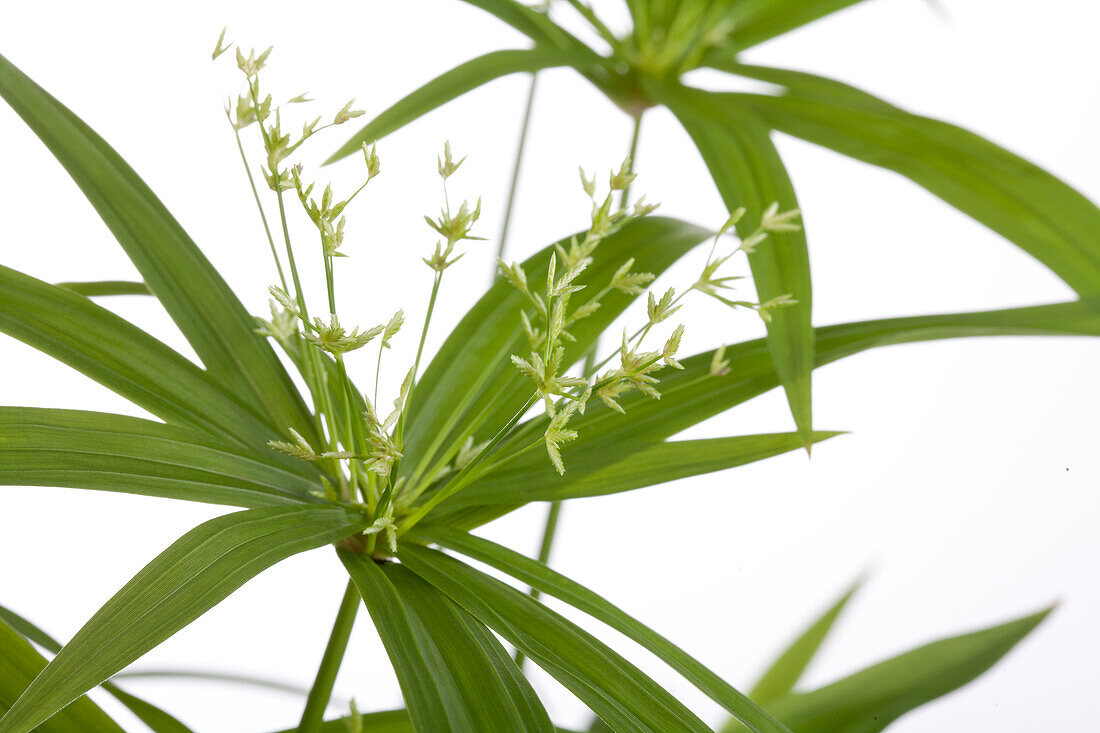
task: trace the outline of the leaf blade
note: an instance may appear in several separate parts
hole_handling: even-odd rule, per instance
[[[153,293],[144,282],[124,281],[111,280],[113,281],[97,281],[67,282],[57,283],[58,286],[87,297],[111,296],[120,295],[153,295]]]
[[[705,352],[680,360],[686,369],[665,375],[662,385],[662,398],[658,403],[629,393],[620,400],[627,413],[627,417],[596,403],[570,425],[580,433],[572,448],[596,451],[617,445],[648,444],[668,438],[689,427],[779,386],[764,339],[755,339],[726,348],[730,374],[717,378],[709,374],[714,351]],[[1100,299],[1089,299],[1056,304],[995,310],[871,320],[816,328],[816,368],[869,349],[892,345],[955,338],[1019,335],[1048,336],[1100,336]],[[468,508],[447,517],[450,525],[469,530],[511,510],[510,504]],[[523,424],[514,439],[502,445],[501,450],[511,450],[545,430],[545,422],[538,417]],[[522,457],[516,463],[529,459],[534,466],[535,458]]]
[[[809,693],[789,695],[774,701],[771,710],[796,733],[877,733],[907,712],[965,685],[989,669],[1035,628],[1049,614],[1048,610],[987,629],[936,641],[912,650]],[[741,727],[732,723],[722,729],[722,733],[735,733]]]
[[[542,592],[569,604],[608,625],[644,647],[670,665],[701,690],[759,733],[785,731],[784,727],[767,713],[688,654],[648,627],[634,619],[595,593],[555,571],[544,564],[484,539],[441,526],[421,527],[414,531],[413,537],[438,544],[496,568]]]
[[[268,460],[273,457],[244,450],[234,451],[203,433],[142,419],[104,413],[40,408],[0,407],[0,485],[54,486],[115,491],[251,508],[316,502],[309,492],[322,487],[309,472],[290,464],[289,469]]]
[[[171,715],[144,700],[122,690],[110,682],[103,682],[102,687],[130,710],[155,733],[193,733],[190,729]],[[55,654],[62,648],[61,644],[46,632],[12,610],[0,605],[0,626],[5,624],[24,638],[51,653]],[[50,724],[59,716],[55,716],[46,725]],[[44,658],[40,666],[45,666]]]
[[[424,621],[453,674],[470,708],[477,730],[515,730],[552,732],[553,725],[527,680],[491,632],[439,591],[403,567],[391,564],[385,567],[384,571],[410,606]]]
[[[306,405],[268,343],[255,332],[255,323],[231,290],[170,213],[128,164],[92,129],[7,60],[0,55],[0,97],[4,98],[57,158],[89,200],[213,376],[277,430],[293,427],[309,436],[315,428]]]
[[[750,698],[763,705],[791,692],[816,654],[843,610],[860,585],[858,580],[843,595],[797,638],[793,641],[763,674],[749,693]]]
[[[525,463],[513,470],[506,467],[474,483],[441,505],[449,510],[477,504],[554,501],[611,494],[655,485],[678,479],[726,469],[765,459],[804,447],[804,438],[794,432],[706,439],[660,442],[644,447],[618,445],[611,462],[608,452],[613,447],[605,445],[592,449],[572,450],[568,447],[562,452],[568,468],[564,478],[544,461]],[[829,439],[840,433],[817,431],[810,437],[813,443]]]
[[[474,731],[473,721],[458,686],[433,639],[417,614],[411,610],[390,579],[371,559],[341,550],[338,554],[361,595],[385,648],[398,679],[413,728],[421,732]]]
[[[766,127],[755,116],[715,105],[707,94],[681,86],[653,84],[654,88],[689,134],[706,164],[728,210],[733,211],[741,205],[758,217],[775,201],[783,211],[799,208],[794,188]],[[771,311],[767,327],[769,348],[799,433],[808,440],[812,430],[812,407],[811,388],[814,347],[814,332],[812,324],[812,285],[805,229],[791,232],[773,232],[748,258],[759,299],[763,303],[776,297],[793,296],[796,304]],[[736,225],[742,238],[749,237],[757,221],[746,216]]]
[[[405,544],[398,554],[405,566],[444,593],[479,620],[518,648],[568,688],[615,729],[625,731],[709,731],[707,727],[675,698],[631,664],[593,637],[522,593],[444,554],[423,547]]]
[[[250,509],[216,518],[193,529],[159,555],[99,609],[37,677],[0,721],[0,733],[26,733],[83,693],[110,677],[207,611],[261,571],[287,557],[340,539],[364,527],[363,520],[338,508],[316,507]],[[100,643],[103,638],[113,639],[110,647]]]
[[[0,713],[7,711],[21,693],[46,664],[46,660],[35,650],[28,641],[0,618]],[[93,730],[108,733],[123,733],[123,729],[119,726],[86,696],[81,696],[55,717],[37,729],[41,733],[69,733],[73,731]]]
[[[848,156],[899,173],[1022,248],[1045,265],[1082,296],[1100,295],[1100,208],[1065,183],[1030,162],[962,128],[935,119],[909,113],[854,87],[812,74],[732,63],[720,58],[710,64],[716,68],[785,86],[785,93],[779,96],[744,94],[724,95],[731,104],[753,109],[770,127]]]
[[[729,36],[734,48],[740,51],[801,27],[826,16],[854,5],[863,0],[765,0],[767,1],[743,5],[739,8],[735,8],[733,18],[734,28]]]
[[[9,335],[61,361],[166,421],[185,424],[245,445],[263,445],[276,434],[203,371],[155,338],[84,297],[0,265],[0,331]]]
[[[600,61],[599,57],[589,52],[567,51],[556,48],[535,47],[531,49],[499,50],[472,59],[457,66],[426,83],[396,102],[365,125],[325,161],[326,165],[359,151],[362,145],[372,143],[401,128],[420,117],[469,92],[499,78],[516,73],[532,73],[544,69],[564,66],[583,67]]]

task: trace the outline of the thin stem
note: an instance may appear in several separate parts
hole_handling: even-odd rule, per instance
[[[222,683],[226,682],[278,691],[296,695],[307,696],[308,690],[296,685],[275,680],[228,673],[169,669],[143,669],[145,670],[123,671],[113,676],[111,680],[132,679],[187,679]]]
[[[450,482],[434,494],[423,504],[401,522],[401,532],[405,532],[410,529],[439,504],[485,474],[485,471],[475,472],[475,468],[497,447],[538,399],[537,393],[531,397],[481,450]],[[491,467],[498,465],[494,463]]]
[[[437,298],[442,276],[442,271],[436,271],[428,307],[423,325],[412,373],[412,383],[415,388],[419,366],[428,330]],[[405,416],[407,411],[403,410],[398,420],[397,433],[397,445],[402,445],[404,432]]]
[[[349,581],[338,611],[332,631],[312,687],[309,693],[297,733],[320,733],[324,714],[330,700],[335,681],[345,653],[360,603],[360,597],[354,583]]]
[[[642,112],[634,116],[634,120],[631,143],[628,155],[629,157],[630,173],[634,173],[636,169],[635,163],[641,127],[642,117]],[[626,187],[623,189],[620,202],[620,210],[626,209],[629,199],[630,183],[627,183]]]
[[[508,196],[498,246],[496,259],[493,264],[493,282],[500,276],[497,270],[496,260],[501,260],[504,256],[510,224],[518,186],[518,182],[524,156],[527,138],[530,125],[532,110],[536,92],[537,74],[532,74],[518,141],[515,156]]]
[[[541,563],[548,564],[556,534],[561,508],[561,501],[555,501],[550,503],[544,527],[543,535],[538,558]],[[642,114],[635,115],[629,152],[629,164],[631,174],[635,169],[635,163],[640,135]],[[595,360],[599,341],[598,336],[585,355],[585,362],[581,373],[587,377],[596,371]],[[630,185],[629,182],[622,192],[620,203],[620,211],[628,206]],[[517,649],[515,657],[516,664],[522,667],[526,657]],[[540,594],[536,589],[532,588],[530,592],[531,597],[537,600]],[[603,363],[607,362],[611,357],[609,356]]]
[[[281,264],[266,215],[260,200],[253,176],[251,172],[238,129],[234,126],[234,133],[241,158],[257,208],[259,212],[283,290],[287,291],[287,282]]]
[[[549,504],[546,520],[538,556],[538,561],[545,565],[549,562],[562,505],[562,501],[558,500]],[[517,648],[514,655],[515,663],[522,669],[527,657]],[[531,587],[528,593],[532,599],[536,600],[540,597],[541,593],[538,589]]]

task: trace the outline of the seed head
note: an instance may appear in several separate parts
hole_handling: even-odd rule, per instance
[[[274,47],[270,46],[257,57],[253,48],[246,59],[239,47],[236,50],[236,61],[239,68],[247,77],[251,78],[256,76],[265,66],[268,58]]]
[[[300,434],[292,428],[287,428],[295,442],[277,441],[269,441],[268,444],[271,448],[291,456],[305,460],[312,461],[316,460],[320,457]]]
[[[444,148],[444,152],[442,157],[437,157],[437,162],[438,172],[441,178],[445,181],[452,175],[453,175],[465,160],[466,156],[455,162],[453,159],[449,141],[445,141]]]
[[[232,42],[224,43],[227,27],[223,27],[211,56],[212,60],[215,60],[229,49],[233,45]]]
[[[364,115],[366,113],[361,110],[353,110],[351,108],[355,101],[354,98],[346,103],[343,108],[338,111],[334,117],[333,124],[338,125],[342,124],[354,118]]]
[[[801,230],[801,225],[795,221],[800,215],[800,210],[796,208],[781,212],[779,212],[779,206],[778,202],[773,202],[765,211],[762,216],[761,223],[761,229],[768,232],[792,232]]]

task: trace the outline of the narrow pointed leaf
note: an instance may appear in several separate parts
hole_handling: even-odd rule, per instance
[[[794,433],[767,434],[657,443],[638,451],[633,445],[601,446],[593,449],[571,450],[568,446],[562,451],[568,472],[560,477],[541,452],[532,460],[510,464],[467,487],[441,506],[449,509],[478,504],[548,501],[603,495],[636,489],[743,465],[799,449],[804,445],[802,437]],[[815,443],[840,434],[835,432],[815,432],[810,439]]]
[[[553,728],[548,716],[526,678],[493,634],[484,626],[439,591],[400,565],[391,564],[382,568],[409,607],[426,625],[466,701],[477,730],[513,730],[550,732]]]
[[[437,551],[408,544],[401,546],[400,558],[405,566],[447,595],[479,620],[515,646],[581,699],[587,706],[619,732],[648,731],[664,733],[679,731],[710,731],[703,723],[674,697],[642,672],[594,637],[526,595],[511,587]]]
[[[787,695],[774,701],[769,707],[774,714],[788,725],[793,733],[877,733],[906,713],[967,684],[989,669],[1035,628],[1049,614],[1048,610],[991,628],[934,642],[868,668],[834,683],[808,693]],[[722,729],[724,733],[735,733],[744,729],[735,721]]]
[[[326,161],[327,164],[358,152],[363,144],[370,144],[393,132],[429,112],[491,81],[514,73],[533,72],[543,69],[562,66],[585,67],[600,62],[601,58],[590,52],[566,51],[560,49],[536,47],[532,49],[495,51],[465,62],[430,81],[397,102],[368,123]]]
[[[544,564],[484,539],[448,528],[438,527],[417,527],[413,536],[423,541],[435,543],[493,567],[592,616],[641,645],[675,669],[702,691],[756,731],[785,731],[784,726],[753,702],[670,641],[630,616],[595,593],[551,569]]]
[[[416,733],[405,709],[396,709],[359,714],[364,733]],[[321,733],[349,733],[351,722],[350,716],[326,721],[322,724]],[[578,733],[580,732],[560,727],[554,727],[555,733]],[[277,733],[297,733],[297,729],[288,729]]]
[[[364,733],[417,733],[405,709],[397,709],[374,712],[360,713],[360,722]],[[321,733],[348,733],[352,730],[350,716],[326,721],[320,727]],[[298,733],[298,728],[290,728],[276,733]]]
[[[133,670],[125,670],[113,676],[114,680],[143,679],[182,680],[215,683],[222,687],[226,683],[267,690],[306,698],[310,692],[308,688],[288,682],[262,677],[224,672],[189,669],[155,668],[143,668]]]
[[[756,228],[765,209],[775,201],[783,211],[799,208],[793,186],[766,127],[753,115],[737,109],[715,104],[708,94],[673,85],[655,87],[690,135],[706,164],[728,211],[744,206],[749,212],[738,224],[738,232],[744,239]],[[812,428],[811,377],[814,359],[814,333],[811,320],[812,306],[812,289],[805,231],[773,232],[748,258],[760,303],[786,294],[798,301],[793,305],[773,310],[767,326],[768,344],[779,379],[785,390],[797,429],[808,441]]]
[[[559,48],[578,50],[587,48],[582,43],[557,24],[550,20],[545,13],[539,12],[517,0],[462,0],[468,4],[488,12],[530,38],[538,44]]]
[[[97,133],[0,55],[0,94],[59,160],[89,200],[215,379],[222,383],[278,431],[293,426],[305,435],[313,434],[313,423],[303,400],[268,343],[255,332],[255,322],[228,286],[156,196],[122,158]]]
[[[722,95],[731,105],[755,111],[770,127],[851,157],[899,173],[1001,235],[1043,263],[1081,295],[1100,295],[1100,208],[1073,188],[1030,162],[962,128],[934,119],[912,114],[846,84],[804,73],[718,62],[713,64],[729,71],[785,86],[785,92],[778,96],[747,94]]]
[[[287,469],[274,462],[274,455],[233,449],[203,433],[194,430],[126,416],[83,411],[0,406],[0,485],[69,487],[124,492],[251,508],[263,506],[309,503],[318,501],[308,492],[322,488],[310,470],[289,463]]]
[[[168,713],[146,701],[122,690],[110,682],[104,682],[102,687],[132,712],[155,733],[193,733],[190,729]],[[0,626],[6,624],[26,639],[53,654],[57,653],[63,646],[43,630],[10,609],[0,606]],[[49,725],[56,725],[65,719],[65,714],[78,704],[74,703],[37,730],[47,730]],[[0,703],[0,713],[7,709]],[[44,667],[46,663],[43,658],[40,665]]]
[[[550,721],[526,679],[491,632],[445,596],[398,564],[381,567],[365,556],[343,551],[339,554],[365,601],[396,671],[408,707],[412,728],[422,733],[502,730],[553,731]]]
[[[23,691],[40,672],[47,662],[25,638],[0,619],[0,715],[8,710]],[[87,697],[81,696],[54,718],[36,729],[36,733],[73,733],[77,731],[94,731],[98,733],[123,733],[123,729]]]
[[[58,286],[87,297],[92,297],[122,295],[152,295],[153,293],[144,282],[122,281],[86,281],[84,282],[66,282],[58,283]]]
[[[737,52],[801,27],[828,15],[856,4],[862,0],[763,0],[762,2],[744,3],[735,6],[732,19],[735,27],[729,36],[732,48]]]
[[[726,349],[725,356],[729,361],[729,373],[719,377],[709,375],[714,351],[702,353],[680,360],[686,369],[665,374],[661,383],[662,400],[654,401],[635,394],[626,394],[620,402],[628,414],[622,415],[596,403],[569,425],[580,433],[570,450],[612,450],[612,446],[648,446],[779,386],[764,339],[740,343]],[[903,343],[984,336],[1036,335],[1041,336],[1100,336],[1100,300],[1092,299],[1065,303],[999,310],[874,320],[835,325],[816,329],[816,367],[821,366],[869,349]],[[464,516],[449,515],[448,523],[468,530],[510,511],[516,505],[495,505],[460,510]],[[522,424],[515,437],[501,445],[500,451],[514,451],[545,431],[545,420],[540,417]],[[515,463],[536,459],[529,453]]]
[[[859,586],[858,581],[844,593],[839,600],[797,638],[775,661],[767,670],[749,693],[750,698],[761,705],[766,705],[777,698],[791,692],[820,648],[841,613]]]
[[[88,690],[107,679],[206,612],[254,576],[287,557],[340,539],[364,528],[363,518],[336,507],[316,507],[252,509],[215,518],[192,530],[159,555],[99,609],[55,657],[0,721],[0,733],[27,733]]]
[[[84,297],[0,265],[0,331],[54,357],[166,421],[185,424],[251,447],[263,446],[277,434],[241,404],[205,372],[155,338]]]

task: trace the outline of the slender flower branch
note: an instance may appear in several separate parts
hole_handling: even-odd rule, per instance
[[[521,126],[519,139],[517,144],[507,200],[498,245],[496,256],[493,267],[493,283],[501,276],[495,262],[503,259],[505,253],[513,210],[517,194],[519,177],[521,171],[532,114],[533,105],[536,94],[538,75],[535,73],[531,75]]]

